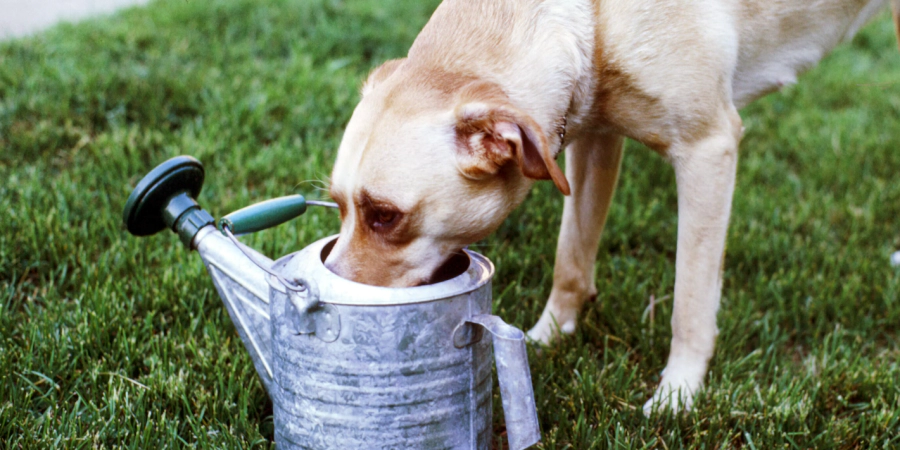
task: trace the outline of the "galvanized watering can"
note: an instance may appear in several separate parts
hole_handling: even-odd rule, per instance
[[[310,203],[298,195],[270,200],[239,210],[220,220],[218,229],[212,216],[196,203],[204,178],[203,166],[194,158],[179,155],[156,167],[138,183],[125,205],[124,220],[129,231],[136,236],[151,235],[167,227],[178,234],[183,244],[199,253],[273,403],[276,445],[281,448],[339,449],[490,449],[492,433],[491,356],[493,346],[510,449],[523,449],[541,441],[523,333],[490,313],[493,265],[486,257],[468,250],[448,262],[449,277],[435,284],[399,289],[369,286],[342,279],[322,264],[338,236],[321,239],[302,250],[273,261],[239,242],[234,235],[266,229],[302,214]]]

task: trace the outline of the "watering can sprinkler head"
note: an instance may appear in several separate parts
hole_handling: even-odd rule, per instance
[[[129,196],[124,209],[123,220],[129,232],[136,236],[148,236],[168,228],[177,233],[185,246],[191,248],[194,237],[204,226],[214,223],[213,217],[199,206],[195,199],[201,191],[205,175],[202,164],[191,156],[177,156],[166,161],[155,168],[140,181]]]

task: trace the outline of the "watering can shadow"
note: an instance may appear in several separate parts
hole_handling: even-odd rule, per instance
[[[434,284],[400,289],[365,285],[346,280],[328,270],[323,262],[338,236],[330,236],[274,261],[239,242],[235,235],[262,230],[299,216],[310,202],[298,195],[269,200],[229,214],[218,222],[195,202],[205,178],[203,166],[194,158],[179,155],[156,167],[138,183],[125,205],[124,224],[134,236],[147,236],[168,228],[177,233],[185,246],[199,253],[273,403],[276,445],[280,448],[344,449],[355,448],[490,449],[492,437],[491,360],[496,364],[510,449],[525,449],[541,440],[523,332],[490,313],[493,264],[481,254],[465,250],[447,263],[448,277]]]

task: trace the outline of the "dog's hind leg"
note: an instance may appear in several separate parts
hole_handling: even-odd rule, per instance
[[[708,363],[713,354],[717,332],[716,317],[720,302],[725,243],[734,188],[738,146],[742,132],[741,118],[732,106],[722,110],[702,137],[690,143],[674,145],[668,153],[675,169],[678,198],[678,224],[671,350],[661,381],[653,397],[644,406],[644,412],[649,415],[655,408],[669,406],[674,411],[691,408],[693,395],[702,387]]]
[[[896,35],[898,42],[898,47],[900,47],[900,0],[892,0],[891,5],[893,14],[893,18],[895,25],[895,29]]]
[[[562,220],[557,249],[552,290],[547,304],[538,323],[527,333],[531,339],[546,344],[552,341],[559,333],[574,333],[577,315],[586,300],[596,295],[594,265],[603,228],[617,182],[623,146],[623,137],[611,134],[595,134],[581,137],[565,152],[567,177],[571,187],[571,195],[565,198]]]

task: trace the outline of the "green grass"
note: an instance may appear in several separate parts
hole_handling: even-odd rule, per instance
[[[9,448],[162,447],[273,447],[271,406],[197,255],[186,252],[170,232],[142,240],[129,236],[120,223],[124,200],[141,175],[167,157],[190,153],[205,163],[208,177],[200,202],[217,216],[255,201],[299,191],[320,198],[345,124],[357,100],[360,81],[371,67],[386,59],[403,55],[436,4],[435,0],[262,0],[208,1],[160,0],[148,7],[77,25],[62,25],[37,36],[0,44],[0,446]],[[797,84],[742,111],[746,127],[729,241],[718,345],[706,387],[689,415],[642,417],[639,407],[651,394],[667,356],[671,300],[658,305],[653,320],[643,314],[651,295],[661,299],[673,290],[676,218],[673,170],[651,151],[629,142],[623,175],[597,263],[598,300],[585,308],[577,334],[530,358],[545,448],[897,448],[900,438],[900,270],[888,266],[888,255],[900,245],[900,60],[889,18],[884,14],[852,42],[841,47]],[[549,290],[562,199],[549,183],[540,183],[526,202],[492,237],[474,246],[496,262],[494,311],[523,329],[535,323]],[[283,255],[338,230],[338,220],[328,211],[313,211],[293,223],[255,235],[248,242],[271,256]],[[499,402],[495,402],[495,428],[503,426]]]

